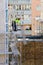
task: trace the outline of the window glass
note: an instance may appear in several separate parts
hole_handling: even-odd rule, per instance
[[[21,10],[21,5],[19,5],[19,10]]]
[[[25,10],[25,5],[21,5],[21,9],[24,10]]]
[[[40,11],[41,8],[38,4],[36,7],[37,11]]]
[[[17,11],[18,9],[19,11],[19,5],[15,5]]]
[[[25,9],[28,10],[31,8],[30,5],[25,5]]]
[[[29,20],[29,15],[24,15],[24,20]]]

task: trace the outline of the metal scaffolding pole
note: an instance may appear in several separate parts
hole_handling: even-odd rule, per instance
[[[6,61],[5,65],[8,65],[9,62],[8,59],[9,61],[8,56],[8,39],[7,35],[8,31],[8,0],[5,1],[5,5],[6,17],[6,34],[5,32],[6,36],[5,35],[6,39],[4,40],[6,40],[5,47],[5,53]]]

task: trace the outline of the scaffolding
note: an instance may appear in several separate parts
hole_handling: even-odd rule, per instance
[[[20,24],[21,31],[13,31],[9,32],[8,29],[8,0],[6,0],[5,4],[6,2],[5,6],[7,7],[5,8],[6,14],[6,26],[5,39],[5,52],[0,54],[5,54],[5,57],[6,59],[4,64],[2,62],[1,65],[23,65],[22,64],[22,56],[21,55],[22,49],[21,48],[23,47],[20,46],[20,53],[16,45],[18,41],[19,42],[23,42],[23,44],[27,44],[27,40],[29,43],[30,41],[33,42],[31,41],[43,42],[43,39],[39,39],[39,36],[38,39],[36,39],[37,37],[32,38],[34,37],[32,36],[27,36],[29,37],[24,36],[28,33],[25,33],[25,30],[23,28],[23,22],[21,26]],[[9,55],[11,55],[11,61],[8,59],[10,58]],[[18,57],[18,55],[20,57],[20,61]],[[19,44],[21,45],[21,43]],[[9,49],[10,47],[10,51]],[[34,38],[35,38],[35,39],[34,40]]]
[[[19,59],[18,59],[18,54],[20,56],[20,65],[22,65],[22,57],[21,57],[21,53],[18,50],[16,45],[19,40],[19,42],[23,42],[23,44],[27,44],[27,41],[43,41],[42,39],[39,40],[39,39],[37,40],[37,39],[29,39],[29,37],[27,39],[25,35],[25,30],[22,28],[23,27],[23,24],[22,25],[20,25],[21,31],[20,33],[17,31],[8,32],[8,9],[7,8],[8,8],[7,5],[8,5],[8,3],[6,4],[6,49],[8,53],[6,54],[6,59],[8,61],[8,64],[10,64],[10,65],[19,65],[19,63],[18,63],[19,61],[18,61]],[[9,60],[9,57],[7,57],[7,54],[9,55],[10,54],[12,55],[12,61],[10,62],[10,61],[8,61]],[[10,47],[11,48],[11,52],[10,51],[8,51],[8,47]],[[22,52],[21,47],[20,47],[20,51]],[[19,37],[18,35],[20,35]],[[9,35],[11,35],[9,36]],[[9,38],[9,37],[11,37]],[[23,37],[21,38],[21,37]],[[7,2],[7,1],[6,1]],[[18,33],[19,33],[19,34]],[[9,54],[8,54],[9,53]]]

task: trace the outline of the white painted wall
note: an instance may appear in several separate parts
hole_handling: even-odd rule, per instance
[[[5,15],[5,0],[0,0],[0,30],[1,34],[3,32],[5,32],[5,18],[6,20]]]

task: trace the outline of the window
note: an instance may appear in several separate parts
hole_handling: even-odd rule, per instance
[[[19,5],[19,10],[21,10],[21,5]]]
[[[21,19],[24,20],[24,15],[22,15]]]
[[[19,10],[19,5],[15,5],[16,10]]]
[[[21,5],[21,9],[24,10],[25,10],[25,5]]]
[[[14,4],[13,9],[15,9],[15,5]]]
[[[40,5],[37,5],[36,7],[37,11],[40,11],[41,9]]]
[[[35,19],[35,20],[40,21],[40,16],[36,16]]]
[[[29,20],[29,15],[24,15],[24,20]]]
[[[25,5],[25,9],[27,10],[31,9],[31,6],[29,5]]]
[[[31,6],[30,5],[26,5],[22,4],[24,5],[15,5],[13,8],[15,9],[16,7],[16,10],[30,10],[31,8]]]
[[[16,10],[21,10],[21,5],[16,5],[15,8],[16,6]]]

